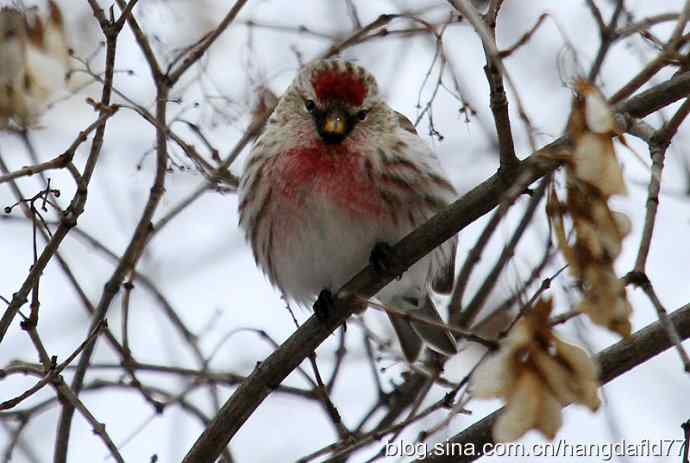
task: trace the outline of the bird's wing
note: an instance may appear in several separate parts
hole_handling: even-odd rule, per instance
[[[457,235],[437,248],[434,252],[434,257],[436,270],[431,279],[432,289],[438,293],[447,294],[452,290],[454,282],[455,262],[458,240]],[[399,124],[401,129],[418,137],[419,136],[412,122],[404,115],[396,111]],[[433,160],[432,164],[440,174],[440,168],[437,164],[438,162],[432,151],[427,147],[428,155]],[[454,191],[452,185],[446,181],[447,185],[443,187]],[[438,178],[445,181],[443,176],[439,174]]]

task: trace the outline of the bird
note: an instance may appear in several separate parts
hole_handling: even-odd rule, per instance
[[[428,144],[419,136],[411,122],[388,105],[380,93],[375,77],[359,64],[339,59],[323,59],[304,66],[281,97],[246,159],[238,190],[239,225],[251,247],[256,264],[287,300],[318,311],[332,304],[333,294],[352,277],[371,262],[377,270],[385,271],[387,259],[392,255],[392,245],[447,206],[458,195]],[[457,235],[440,245],[379,291],[376,296],[382,304],[411,314],[413,318],[423,318],[443,322],[432,300],[432,293],[449,293],[453,288]],[[424,345],[446,356],[457,353],[456,341],[447,328],[388,313],[406,360],[411,363],[417,359]]]

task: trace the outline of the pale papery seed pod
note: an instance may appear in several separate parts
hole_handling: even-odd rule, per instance
[[[27,72],[32,80],[33,86],[29,92],[32,98],[41,104],[47,103],[51,96],[65,88],[65,82],[70,70],[70,51],[67,41],[62,14],[58,6],[50,0],[47,14],[36,13],[31,20],[34,39],[29,41],[27,53]]]
[[[584,350],[561,339],[554,333],[548,320],[553,306],[551,300],[540,300],[515,325],[504,339],[500,341],[500,347],[477,367],[470,378],[469,392],[476,398],[500,398],[506,400],[506,409],[496,421],[493,430],[494,439],[498,442],[515,441],[531,429],[540,430],[548,439],[553,439],[561,425],[561,409],[571,403],[579,403],[594,411],[600,406],[598,391],[598,368]]]
[[[613,113],[606,100],[599,90],[588,82],[580,79],[576,84],[576,88],[584,100],[584,115],[587,128],[592,132],[598,134],[613,134],[617,131]]]
[[[550,189],[548,210],[559,246],[570,267],[570,271],[578,281],[584,297],[578,306],[579,310],[587,314],[594,323],[601,325],[623,336],[629,335],[631,331],[630,317],[632,309],[627,299],[625,288],[614,272],[614,261],[621,254],[623,238],[630,232],[630,221],[624,214],[611,210],[608,201],[611,196],[627,194],[627,189],[622,170],[616,155],[613,140],[618,134],[613,115],[605,99],[599,90],[588,82],[580,80],[576,84],[577,96],[574,100],[568,127],[568,133],[574,145],[572,155],[564,159],[566,164],[567,197],[564,204],[559,201],[554,188]],[[575,242],[570,244],[566,234],[564,218],[566,214],[571,218],[575,232]]]
[[[573,154],[574,172],[577,178],[599,188],[605,197],[616,195],[627,195],[627,189],[624,179],[622,170],[613,150],[613,143],[609,135],[603,135],[590,132],[584,132],[577,137],[575,150]]]
[[[553,439],[562,425],[561,403],[543,387],[536,376],[531,374],[523,374],[518,380],[515,389],[508,399],[511,405],[496,420],[493,430],[493,437],[496,442],[511,442],[521,438],[529,429],[538,429],[549,439]]]
[[[67,70],[70,66],[70,49],[69,42],[65,28],[64,21],[61,10],[55,2],[48,1],[49,14],[45,29],[45,48],[46,54],[54,57],[62,62]]]
[[[40,114],[44,111],[52,96],[65,88],[65,79],[69,70],[69,54],[62,16],[58,6],[51,1],[46,19],[37,11],[31,11],[27,15],[12,8],[5,8],[0,11],[0,37],[5,38],[0,44],[0,61],[3,65],[0,69],[0,127],[6,127],[10,120],[22,127],[36,126]]]
[[[0,63],[3,63],[0,67],[0,128],[7,126],[9,120],[18,112],[23,112],[24,105],[22,88],[25,78],[27,32],[24,18],[18,10],[3,7],[0,11]]]
[[[622,171],[617,159],[612,138],[618,135],[613,113],[601,92],[587,81],[580,80],[574,85],[579,97],[575,99],[569,123],[568,131],[575,144],[575,149],[572,156],[571,164],[575,177],[598,188],[606,198],[612,195],[626,195],[627,191]]]

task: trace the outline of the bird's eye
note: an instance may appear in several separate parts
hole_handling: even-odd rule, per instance
[[[316,109],[316,105],[314,101],[312,100],[306,100],[305,103],[305,108],[306,108],[308,112],[312,112]]]
[[[362,110],[357,113],[357,116],[360,121],[366,120],[368,113],[368,111],[364,110]]]

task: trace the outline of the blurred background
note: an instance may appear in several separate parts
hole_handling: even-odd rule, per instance
[[[280,96],[301,65],[319,56],[383,14],[412,15],[434,25],[442,40],[408,18],[397,18],[384,26],[389,32],[346,49],[341,55],[370,69],[391,106],[409,117],[437,154],[459,193],[464,193],[497,171],[498,158],[481,42],[467,21],[458,21],[447,2],[399,0],[304,1],[250,0],[231,26],[173,90],[169,105],[170,128],[208,160],[227,157],[251,122],[255,108],[267,89]],[[129,303],[129,344],[133,355],[141,364],[200,369],[192,349],[165,312],[160,295],[191,332],[213,372],[246,375],[296,329],[289,311],[255,265],[237,224],[237,196],[231,191],[211,189],[174,217],[150,242],[136,268],[148,281],[135,280]],[[59,249],[90,300],[96,303],[117,262],[111,257],[123,255],[148,196],[155,168],[155,128],[129,107],[133,103],[154,111],[155,89],[146,62],[127,26],[117,49],[115,85],[123,108],[110,120],[83,216]],[[573,80],[588,70],[599,46],[598,28],[584,1],[505,1],[497,22],[498,49],[509,48],[546,13],[546,17],[527,43],[504,60],[535,131],[536,145],[542,146],[563,134],[569,116]],[[81,398],[106,429],[127,461],[179,462],[204,427],[192,408],[211,418],[215,409],[207,389],[191,375],[140,370],[138,380],[161,390],[155,397],[172,403],[159,414],[127,382],[118,357],[102,339],[97,346]],[[603,387],[604,406],[596,415],[576,406],[564,409],[564,424],[557,438],[581,443],[683,438],[680,424],[690,418],[687,400],[690,385],[675,351],[670,350]],[[10,131],[0,131],[0,155],[11,171],[32,163],[27,139],[41,162],[61,154],[97,116],[85,99],[99,99],[101,85],[93,79],[104,71],[103,36],[87,2],[58,0],[73,53],[71,82],[51,96],[51,104],[25,138]],[[690,224],[688,132],[686,123],[670,148],[663,176],[661,204],[647,270],[664,305],[670,312],[690,301],[688,228]],[[259,407],[231,443],[236,462],[294,461],[338,439],[319,402],[276,391]],[[163,65],[218,24],[234,2],[226,0],[145,0],[133,10]],[[347,427],[354,428],[379,397],[363,339],[366,332],[393,343],[393,334],[381,313],[370,310],[347,326],[346,354],[331,395]],[[87,337],[90,318],[55,258],[42,275],[39,331],[49,353],[63,360]],[[632,269],[643,223],[649,171],[631,152],[635,151],[649,164],[646,146],[629,136],[630,149],[616,146],[631,194],[615,200],[615,207],[630,216],[633,226],[616,266],[619,276]],[[16,208],[0,220],[0,294],[9,300],[22,284],[33,262],[32,224]],[[13,462],[51,462],[60,407],[54,401],[33,414],[15,442],[16,418],[0,414],[0,450],[14,441]],[[486,305],[487,314],[513,292],[541,259],[549,231],[542,207]],[[654,42],[635,34],[611,48],[596,84],[610,97],[658,52]],[[160,220],[206,181],[195,164],[171,141],[165,194],[154,220]],[[74,417],[69,462],[108,461],[108,451],[79,414]],[[491,241],[467,289],[472,295],[511,235],[527,199],[520,199]],[[581,317],[557,328],[563,337],[596,353],[619,339]],[[373,352],[380,385],[387,392],[402,382],[406,367],[394,345]],[[0,368],[16,360],[37,363],[35,350],[16,319],[0,348]],[[681,11],[683,0],[627,0],[623,24],[658,14]],[[473,401],[467,404],[473,415],[458,415],[429,441],[445,440],[497,408],[500,401]],[[459,381],[484,352],[471,344],[446,365],[446,377]],[[635,331],[658,319],[655,311],[640,290],[629,289]],[[517,114],[514,95],[507,86],[517,153],[522,159],[531,153],[526,127]],[[36,383],[33,376],[12,375],[0,381],[0,400],[12,398]],[[74,183],[66,171],[46,171],[64,209],[74,193]],[[335,334],[317,350],[319,369],[330,378],[341,336]],[[566,290],[573,283],[565,271],[551,285],[558,313],[573,307]],[[486,222],[487,216],[461,231],[458,261],[460,266]],[[397,439],[413,442],[420,431],[431,429],[448,416],[442,410],[407,428]],[[122,290],[108,310],[108,327],[121,337]],[[25,410],[55,398],[55,391],[47,386],[18,407]],[[44,188],[36,175],[16,181],[25,198]],[[668,457],[612,459],[616,461],[680,461],[678,445]],[[350,461],[365,461],[381,449],[380,442],[355,453]],[[0,206],[16,203],[7,183],[0,185]],[[651,28],[658,37],[667,38],[675,23],[667,22]],[[655,127],[674,112],[672,106],[647,119]],[[308,389],[309,385],[297,371],[284,384]],[[564,263],[559,256],[546,267],[542,278],[554,274]],[[221,381],[216,388],[222,404],[234,389]],[[610,17],[615,1],[596,1],[605,18]],[[79,147],[74,162],[82,167],[90,142]],[[45,2],[25,0],[20,7],[46,9]],[[247,148],[229,170],[239,176]],[[434,387],[426,401],[441,398],[445,389]],[[668,79],[672,71],[662,71],[650,84]],[[311,314],[295,307],[299,323]],[[529,433],[525,441],[542,441],[540,434]],[[74,371],[66,369],[63,375],[68,382]]]

